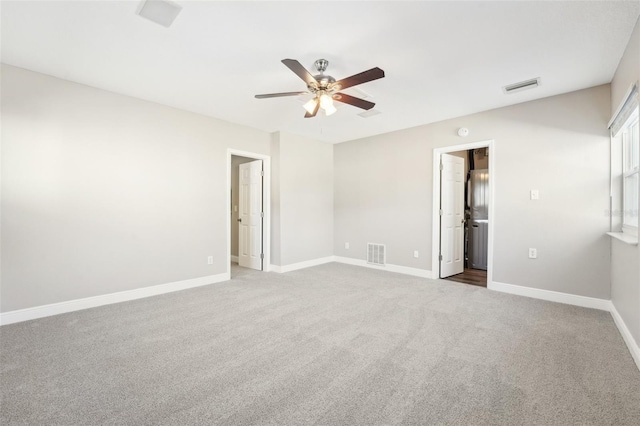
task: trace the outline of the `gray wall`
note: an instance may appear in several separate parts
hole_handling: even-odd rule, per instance
[[[280,247],[272,245],[272,264],[284,266],[308,260],[326,257],[333,255],[333,146],[325,143],[281,132],[273,134],[272,145],[272,152],[278,152],[277,160],[272,163],[272,232],[279,234]]]
[[[281,265],[281,220],[280,197],[280,135],[277,131],[271,134],[270,146],[272,155],[271,168],[271,248],[271,264],[276,265]]]
[[[9,66],[2,65],[2,267],[1,312],[224,273],[227,267],[226,149],[230,148],[269,155],[270,134],[245,127]],[[214,265],[207,265],[208,255],[214,255]]]
[[[238,156],[232,156],[231,167],[231,188],[232,194],[231,207],[231,243],[230,252],[232,256],[238,256],[239,232],[239,224],[238,220],[239,216],[239,165],[256,160],[255,159]]]
[[[2,65],[2,239],[1,306],[3,312],[218,274],[227,272],[226,219],[227,209],[227,147],[272,156],[272,264],[286,265],[333,255],[333,145],[281,133],[272,134],[9,66]],[[214,256],[214,265],[206,264],[209,255]]]
[[[634,246],[615,240],[611,242],[611,300],[624,321],[638,345],[640,345],[640,251],[638,245]],[[635,82],[640,81],[640,21],[638,21],[612,81],[611,86],[611,108],[610,115],[613,115],[621,102],[623,102],[627,89]],[[613,210],[620,210],[620,205],[614,205]],[[614,184],[621,181],[613,176]]]
[[[610,86],[597,87],[414,128],[336,145],[334,150],[335,234],[334,255],[364,259],[366,242],[387,243],[387,263],[432,271],[431,258],[433,148],[494,139],[496,149],[489,154],[495,165],[495,235],[493,280],[499,282],[605,299],[610,297],[609,239],[606,235],[610,221],[604,213],[608,207],[609,179],[609,139],[606,127],[610,114]],[[538,260],[527,259],[529,246],[538,248]],[[540,201],[528,200],[531,188],[540,190]],[[467,127],[471,134],[465,138],[457,137],[458,127]],[[414,249],[421,253],[418,259],[413,258]],[[350,242],[350,250],[344,248],[344,242]]]

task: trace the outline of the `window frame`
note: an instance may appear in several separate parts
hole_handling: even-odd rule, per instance
[[[623,126],[619,134],[622,144],[622,167],[621,182],[622,190],[621,205],[622,209],[621,228],[623,234],[638,236],[639,217],[637,208],[629,215],[628,213],[632,210],[631,206],[627,206],[627,180],[636,176],[635,194],[636,200],[639,196],[640,188],[640,140],[640,115],[639,108],[637,105],[634,112],[629,117]],[[631,224],[626,221],[630,215],[632,223]],[[632,150],[632,145],[636,146]]]

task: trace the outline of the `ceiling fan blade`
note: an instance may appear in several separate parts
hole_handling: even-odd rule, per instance
[[[340,80],[330,85],[338,90],[342,90],[347,88],[385,77],[384,71],[377,67]]]
[[[279,93],[265,94],[255,95],[255,98],[259,99],[270,98],[279,97],[292,96],[303,95],[309,93],[307,92],[282,92],[284,93]]]
[[[372,109],[376,104],[365,100],[342,93],[337,93],[333,95],[333,99],[336,101],[348,104],[366,110]]]
[[[291,70],[309,85],[313,84],[317,85],[318,83],[316,79],[296,60],[292,59],[283,59],[281,62]]]
[[[318,102],[316,102],[316,105],[313,111],[313,113],[306,112],[304,117],[306,118],[310,118],[315,117],[320,107],[320,103]]]

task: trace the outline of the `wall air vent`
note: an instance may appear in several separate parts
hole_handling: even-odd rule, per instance
[[[137,13],[140,16],[165,27],[170,27],[183,7],[171,1],[165,0],[144,0],[142,3]]]
[[[505,86],[503,88],[504,94],[508,94],[517,92],[538,87],[541,83],[540,77],[532,79],[513,84]]]
[[[385,245],[381,244],[367,243],[367,263],[376,265],[380,265],[384,266],[386,263],[386,249]]]

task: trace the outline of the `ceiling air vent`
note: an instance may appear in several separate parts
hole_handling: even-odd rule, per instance
[[[163,0],[144,0],[137,14],[153,22],[168,28],[170,27],[183,7],[171,1]]]
[[[532,79],[513,84],[505,86],[503,88],[504,94],[508,94],[517,92],[538,87],[540,84],[540,77]]]
[[[366,118],[371,117],[376,115],[381,114],[381,112],[377,110],[373,109],[371,109],[358,114],[357,115],[364,118]]]
[[[386,250],[385,245],[381,244],[367,243],[367,263],[376,265],[380,265],[384,266],[386,263],[386,258],[385,254]]]

